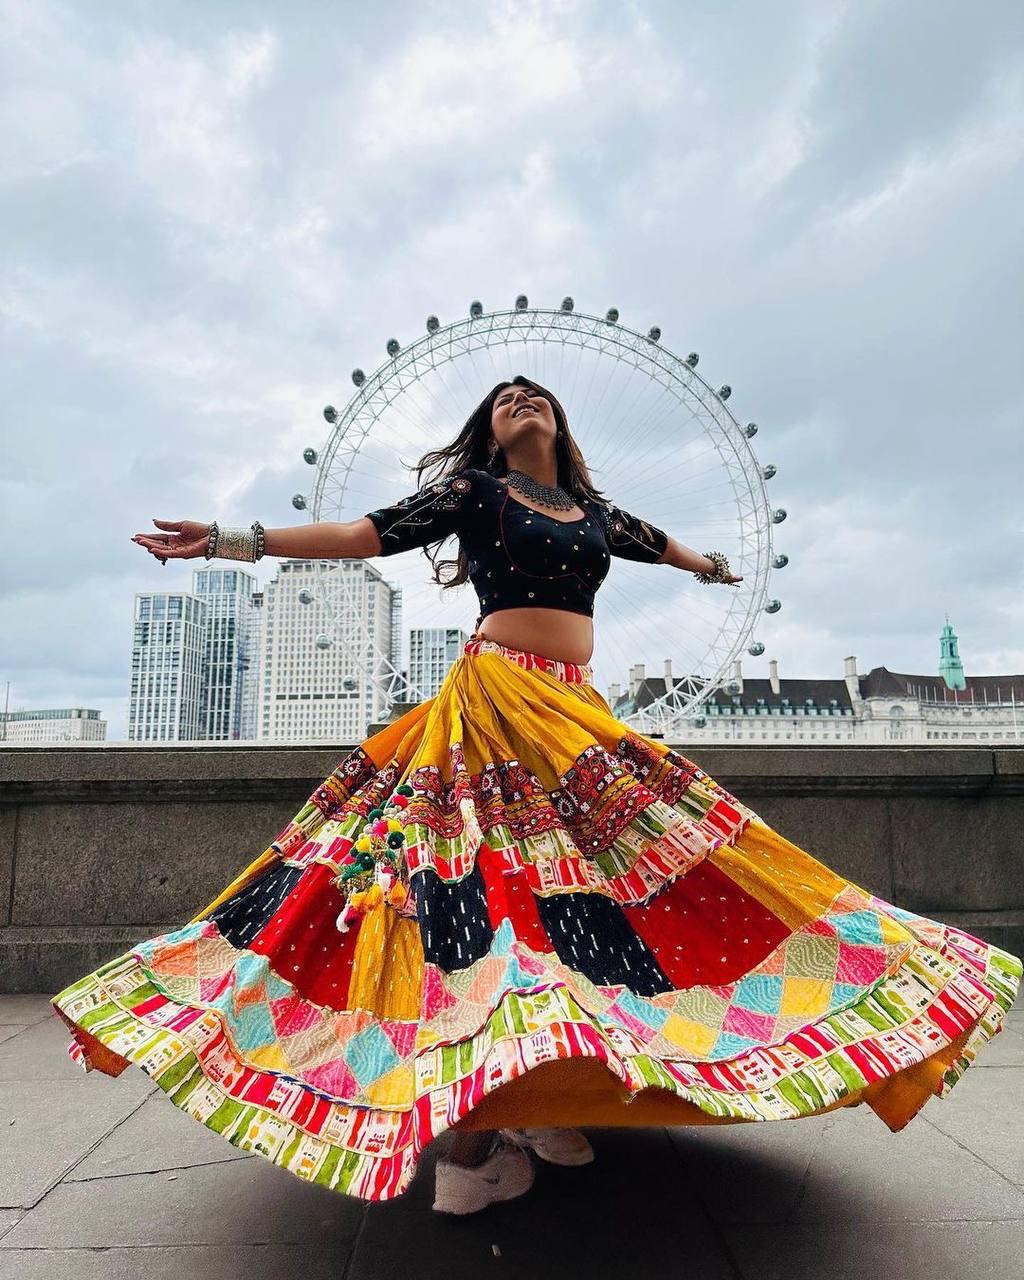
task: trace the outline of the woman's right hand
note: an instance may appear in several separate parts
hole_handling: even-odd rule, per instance
[[[158,534],[138,533],[131,540],[148,551],[163,563],[170,558],[191,559],[205,556],[208,544],[210,524],[192,521],[169,521],[154,519],[152,523],[165,532]]]

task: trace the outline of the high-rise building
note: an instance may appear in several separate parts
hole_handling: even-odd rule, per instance
[[[438,692],[450,668],[462,652],[468,637],[462,629],[442,628],[415,628],[410,630],[410,654],[408,677],[412,699],[416,701],[435,696]]]
[[[205,603],[205,667],[202,708],[202,737],[209,740],[253,739],[256,727],[252,715],[256,703],[249,692],[259,678],[255,631],[256,615],[253,603],[256,581],[249,573],[237,568],[208,567],[196,570],[193,575],[193,593]]]
[[[107,723],[101,716],[99,710],[82,708],[63,708],[61,709],[0,711],[0,741],[16,744],[34,743],[49,744],[71,741],[102,741],[106,739]]]
[[[253,657],[250,663],[249,679],[245,682],[243,720],[246,727],[246,738],[255,739],[260,738],[260,717],[263,683],[265,599],[263,590],[256,590],[252,596],[252,636],[251,645]]]
[[[131,679],[128,718],[128,740],[133,741],[155,741],[194,740],[202,737],[204,692],[206,661],[205,601],[190,592],[163,592],[159,593],[136,593],[135,600]]]
[[[389,707],[384,684],[365,674],[379,668],[381,654],[397,667],[399,644],[400,591],[365,560],[350,558],[322,563],[330,574],[346,575],[336,594],[347,601],[345,644],[327,624],[315,595],[317,564],[314,560],[286,560],[279,563],[275,576],[264,586],[262,605],[262,693],[259,722],[259,737],[278,741],[297,740],[361,741],[369,724],[383,718]]]

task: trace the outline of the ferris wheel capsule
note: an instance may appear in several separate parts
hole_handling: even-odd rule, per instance
[[[306,509],[307,503],[306,497],[300,493],[296,493],[291,500],[293,507],[298,510],[302,510]]]
[[[780,507],[773,510],[771,516],[772,522],[777,524],[782,522],[787,518],[787,513],[785,509]]]
[[[612,307],[606,311],[606,321],[611,324],[617,323],[619,319],[619,309]]]
[[[781,602],[777,599],[770,599],[764,606],[764,610],[766,613],[773,614],[777,612],[781,609]]]
[[[724,384],[717,390],[718,397],[723,401],[727,400],[732,395],[732,387],[728,384]]]
[[[349,675],[343,679],[342,683],[345,690],[350,692],[358,687],[358,682],[355,677]]]
[[[662,331],[659,326],[652,326],[649,330],[647,335],[650,341],[657,343],[660,339]]]
[[[386,348],[388,355],[393,357],[397,355],[400,350],[400,345],[396,338],[392,338],[387,341]]]
[[[748,422],[744,429],[744,433],[748,439],[757,434],[758,428],[758,424],[754,422]]]
[[[574,308],[574,300],[571,296],[567,296],[563,298],[561,305],[561,310],[567,313],[571,313]]]
[[[440,321],[436,315],[431,314],[427,317],[426,324],[426,329],[429,334],[435,333],[440,328]]]
[[[707,721],[704,715],[694,717],[692,722],[695,728],[702,729],[706,726]]]
[[[696,367],[699,361],[699,354],[696,352],[690,352],[686,358],[686,363],[691,369]]]
[[[321,650],[326,650],[330,648],[333,642],[331,637],[329,635],[321,633],[315,638],[315,646]]]
[[[775,568],[781,568],[786,566],[789,562],[789,557],[784,553],[777,553],[772,560],[772,566]]]
[[[777,474],[777,469],[775,465],[770,463],[764,465],[762,468],[762,477],[767,480],[771,478]]]
[[[748,648],[748,653],[752,656],[759,656],[765,652],[765,645],[759,641],[754,641]]]
[[[528,306],[528,300],[526,294],[519,294],[515,301],[515,310],[525,310]]]
[[[331,405],[327,405],[323,410],[323,417],[330,423],[335,423],[338,419],[338,413],[335,407]]]
[[[314,602],[314,595],[312,591],[307,588],[303,588],[298,593],[298,600],[301,605],[308,605]]]
[[[308,447],[303,450],[303,460],[309,465],[315,465],[318,459],[317,451],[313,447]]]
[[[363,370],[359,368],[357,368],[352,371],[351,377],[353,382],[356,387],[362,387],[366,380],[366,376]]]
[[[477,319],[481,318],[483,311],[482,303],[479,301],[473,301],[470,306],[470,317],[473,319]]]

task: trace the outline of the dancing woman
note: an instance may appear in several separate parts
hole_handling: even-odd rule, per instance
[[[81,1066],[115,1075],[134,1062],[153,1077],[176,1106],[241,1148],[257,1152],[300,1177],[364,1199],[387,1200],[406,1190],[425,1145],[449,1129],[456,1139],[437,1169],[435,1209],[465,1214],[526,1192],[534,1178],[530,1154],[568,1165],[593,1158],[587,1138],[570,1126],[709,1123],[797,1118],[865,1101],[893,1132],[906,1125],[931,1095],[945,1096],[1000,1026],[1020,984],[1021,960],[965,932],[888,904],[792,844],[682,754],[618,721],[592,682],[593,602],[614,556],[693,572],[703,584],[738,584],[722,553],[699,554],[597,492],[556,396],[524,376],[496,385],[451,444],[420,460],[417,492],[350,522],[228,531],[206,523],[155,521],[162,532],[133,539],[159,559],[366,558],[433,546],[434,579],[447,588],[471,580],[481,604],[475,630],[437,693],[352,749],[266,850],[184,927],[138,944],[52,998],[73,1036],[68,1052]],[[438,563],[436,547],[455,534],[459,558]],[[440,478],[422,486],[428,465],[441,464]]]

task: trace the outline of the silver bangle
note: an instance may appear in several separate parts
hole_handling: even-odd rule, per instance
[[[216,554],[221,558],[244,561],[252,563],[256,562],[256,533],[254,527],[248,529],[234,528],[221,528],[218,533]]]
[[[699,583],[712,584],[726,581],[728,577],[732,576],[728,560],[723,553],[716,551],[704,553],[707,558],[713,561],[715,567],[713,571],[698,571],[693,574]]]

